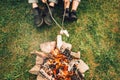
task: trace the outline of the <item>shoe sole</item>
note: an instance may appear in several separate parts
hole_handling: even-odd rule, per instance
[[[53,25],[51,24],[44,19],[44,21],[48,26]]]
[[[50,24],[46,21],[44,19],[45,24],[46,24],[49,26],[53,24]]]
[[[43,18],[41,22],[41,23],[35,26],[40,27],[43,23]]]

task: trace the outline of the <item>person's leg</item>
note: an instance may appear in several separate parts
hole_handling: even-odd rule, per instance
[[[32,8],[34,17],[34,24],[38,27],[40,27],[42,24],[43,23],[42,14],[39,8],[37,2],[38,4],[38,0],[28,0],[28,2],[32,4]]]
[[[70,7],[70,0],[64,0],[64,9],[65,9]]]
[[[69,10],[70,4],[70,0],[64,0],[64,12],[66,12],[62,15],[65,17],[65,20],[69,19]]]
[[[76,11],[80,2],[80,0],[73,0],[72,5],[72,9],[70,9]]]
[[[71,15],[71,20],[74,20],[72,21],[77,20],[77,17],[76,12],[80,2],[80,0],[73,0],[72,5],[71,13],[70,17]]]
[[[38,4],[36,3],[32,3],[32,8],[34,8],[38,7]]]
[[[44,18],[44,22],[49,25],[51,25],[53,20],[52,19],[51,15],[53,16],[55,4],[57,4],[57,0],[49,0],[49,9],[47,7],[46,10],[46,16]],[[51,11],[51,13],[49,12]],[[50,11],[49,10],[50,9]]]

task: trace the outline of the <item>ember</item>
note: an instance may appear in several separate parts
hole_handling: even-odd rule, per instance
[[[44,52],[40,52],[36,51],[32,52],[32,53],[37,55],[36,62],[36,66],[34,67],[29,71],[30,73],[38,75],[37,80],[45,80],[45,77],[48,80],[84,80],[84,75],[83,75],[85,71],[86,71],[90,68],[80,59],[80,53],[71,52],[71,46],[72,48],[71,44],[63,42],[64,41],[60,41],[60,45],[59,46],[59,41],[58,39],[56,44],[56,42],[50,42],[44,43],[40,45],[41,49]],[[50,54],[45,54],[45,52],[47,52]],[[49,51],[47,50],[48,48],[49,45]],[[47,48],[47,49],[44,48],[48,47]],[[37,69],[36,67],[37,65]],[[60,47],[57,47],[58,46]]]

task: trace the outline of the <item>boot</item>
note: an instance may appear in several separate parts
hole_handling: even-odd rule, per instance
[[[41,11],[40,10],[38,6],[37,8],[33,8],[34,21],[34,24],[38,27],[39,27],[43,24],[43,20]]]
[[[53,15],[54,7],[49,6],[51,7],[50,8],[51,14],[50,13],[47,7],[45,10],[45,14],[44,21],[47,25],[52,25],[52,20],[53,22],[51,15],[52,13],[52,17]]]
[[[76,11],[74,10],[72,10],[70,14],[70,20],[74,21],[78,20],[77,19]]]

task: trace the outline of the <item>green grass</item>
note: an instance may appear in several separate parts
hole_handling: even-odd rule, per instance
[[[79,6],[77,14],[79,18],[77,22],[70,23],[66,22],[64,26],[69,32],[71,37],[67,38],[63,35],[63,40],[72,44],[73,46],[73,51],[80,51],[81,53],[81,58],[89,65],[90,69],[90,70],[85,73],[86,77],[85,75],[86,80],[119,80],[120,78],[120,53],[120,9],[120,1],[118,0],[82,0],[82,1]],[[26,2],[28,1],[20,0],[1,0],[0,3],[0,80],[35,80],[35,76],[28,73],[28,70],[32,68],[35,63],[35,56],[31,55],[30,52],[34,50],[39,50],[39,44],[48,41],[52,41],[56,39],[57,34],[60,30],[55,24],[51,26],[48,26],[44,25],[40,28],[36,28],[33,24],[33,18],[31,12],[31,5]],[[59,14],[55,14],[55,17],[58,22],[61,23],[62,19],[59,15],[63,16],[61,14],[61,13]],[[62,9],[60,5],[56,7],[56,11],[57,11],[59,7],[62,11]]]

